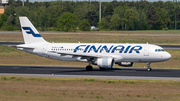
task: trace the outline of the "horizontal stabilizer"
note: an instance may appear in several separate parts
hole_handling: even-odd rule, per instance
[[[22,48],[31,49],[35,49],[33,48],[35,47],[31,46],[25,44],[21,44],[23,45],[16,45],[16,48]]]

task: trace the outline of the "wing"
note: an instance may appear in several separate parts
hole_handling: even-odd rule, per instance
[[[94,62],[98,59],[97,58],[109,57],[113,58],[118,61],[120,61],[124,58],[120,55],[110,55],[106,54],[108,55],[105,54],[101,55],[103,54],[97,55],[98,54],[85,53],[87,54],[73,53],[61,52],[53,51],[49,51],[47,52],[55,53],[63,55],[72,55],[72,57],[80,57],[79,60],[84,59],[88,59],[86,60]]]
[[[70,55],[80,57],[87,57],[92,58],[90,57],[95,58],[104,57],[101,55],[97,55],[88,53],[86,54],[75,53],[61,52],[53,51],[49,51],[47,52],[55,53],[63,55]]]

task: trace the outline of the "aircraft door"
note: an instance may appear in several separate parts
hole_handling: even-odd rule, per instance
[[[149,56],[149,45],[146,45],[144,51],[144,56]]]
[[[47,45],[43,45],[42,55],[47,55]]]

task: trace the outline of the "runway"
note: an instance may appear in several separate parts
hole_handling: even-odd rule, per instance
[[[163,48],[164,49],[180,49],[180,45],[157,45]]]
[[[180,81],[180,70],[176,69],[152,69],[151,73],[146,70],[148,69],[140,68],[116,68],[104,70],[100,70],[98,67],[94,67],[93,71],[87,71],[86,72],[85,67],[73,67],[55,66],[8,66],[0,65],[0,76],[30,76],[34,77],[38,76],[43,77],[52,77],[52,74],[56,75],[53,77],[67,77],[86,78],[95,78],[114,79],[130,79],[149,80],[176,80]]]
[[[15,45],[24,44],[24,42],[0,42],[0,45]]]
[[[157,45],[165,49],[180,49],[180,45]],[[0,42],[0,45],[7,45],[12,46],[21,44],[25,44],[22,42]]]

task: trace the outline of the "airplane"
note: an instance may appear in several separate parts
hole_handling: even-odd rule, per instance
[[[16,48],[23,51],[37,55],[47,58],[65,61],[85,62],[89,64],[85,67],[87,71],[92,71],[93,69],[92,65],[97,65],[101,70],[111,68],[113,68],[116,63],[120,66],[129,67],[133,66],[135,62],[146,63],[147,63],[148,69],[146,70],[151,71],[150,64],[156,62],[160,62],[168,60],[171,58],[171,55],[167,52],[161,47],[156,45],[150,44],[139,44],[119,43],[68,43],[52,43],[45,41],[27,17],[19,17],[21,27],[24,40],[24,44],[17,45]]]

